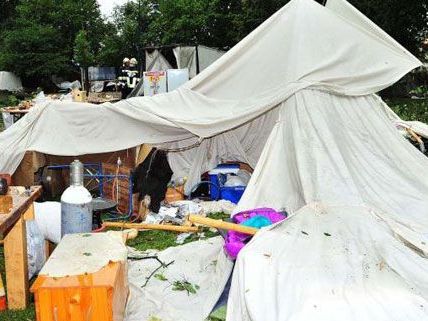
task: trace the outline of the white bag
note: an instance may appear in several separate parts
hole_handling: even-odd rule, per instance
[[[44,237],[39,229],[35,220],[26,221],[27,249],[28,263],[28,267],[29,279],[30,279],[39,272],[45,263],[46,257],[45,241]]]
[[[37,223],[38,227],[45,239],[57,244],[61,241],[61,202],[44,202],[42,203],[34,202],[35,216],[35,220]]]

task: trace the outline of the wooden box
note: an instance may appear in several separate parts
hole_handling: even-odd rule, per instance
[[[123,321],[128,291],[126,262],[110,262],[109,264],[97,272],[83,275],[55,278],[44,276],[39,276],[34,283],[31,290],[34,294],[36,307],[36,315],[38,321]]]

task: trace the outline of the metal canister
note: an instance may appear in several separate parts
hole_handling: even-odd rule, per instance
[[[64,192],[61,197],[61,235],[76,233],[86,233],[92,231],[92,197],[88,190],[83,185],[83,165],[80,161],[76,160],[70,164],[70,181],[71,185]]]

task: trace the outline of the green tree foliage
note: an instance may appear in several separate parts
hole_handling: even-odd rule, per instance
[[[109,21],[106,22],[107,31],[101,40],[101,49],[97,59],[99,63],[112,66],[119,66],[124,57],[138,57],[142,47],[152,43],[155,38],[151,32],[149,26],[153,24],[158,13],[157,8],[157,4],[151,1],[142,0],[135,2],[130,1],[121,6],[116,7]]]
[[[8,20],[12,18],[15,12],[15,6],[17,5],[18,1],[19,0],[1,0],[0,3],[0,28],[5,25],[5,24]]]
[[[197,43],[215,47],[230,47],[242,38],[236,30],[236,23],[240,22],[242,11],[242,5],[240,0],[214,0],[210,1],[198,0],[178,0],[174,1],[164,0],[159,0],[158,11],[153,22],[149,27],[148,31],[152,38],[152,44],[171,44],[175,43],[188,44],[192,44]]]
[[[55,74],[68,77],[78,70],[73,64],[74,52],[74,44],[77,33],[82,29],[88,30],[87,39],[91,47],[91,51],[96,53],[99,49],[99,35],[106,31],[96,0],[20,0],[16,7],[13,18],[9,20],[8,27],[4,29],[1,35],[0,54],[0,68],[13,71],[29,82],[35,84],[42,82],[49,83],[50,77]]]
[[[428,37],[428,2],[423,0],[410,0],[406,1],[400,0],[348,0],[358,9],[389,34],[407,49],[419,57],[423,57],[423,53],[421,49],[421,44],[422,40]]]
[[[77,34],[75,39],[74,46],[74,61],[80,66],[86,68],[90,66],[90,65],[94,63],[95,56],[92,50],[93,49],[89,41],[87,32],[84,30],[80,30]]]

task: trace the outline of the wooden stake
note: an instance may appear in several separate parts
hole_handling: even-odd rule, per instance
[[[256,228],[246,226],[227,222],[221,220],[217,220],[204,217],[203,217],[199,215],[190,215],[189,214],[188,219],[190,222],[199,224],[203,225],[220,229],[231,230],[232,230],[246,234],[253,235],[257,233],[258,229]]]
[[[183,233],[188,232],[198,232],[198,227],[192,226],[182,226],[162,224],[156,224],[136,223],[132,223],[110,222],[104,222],[103,225],[105,227],[111,227],[128,228],[132,229],[133,228],[139,230],[163,230]]]

